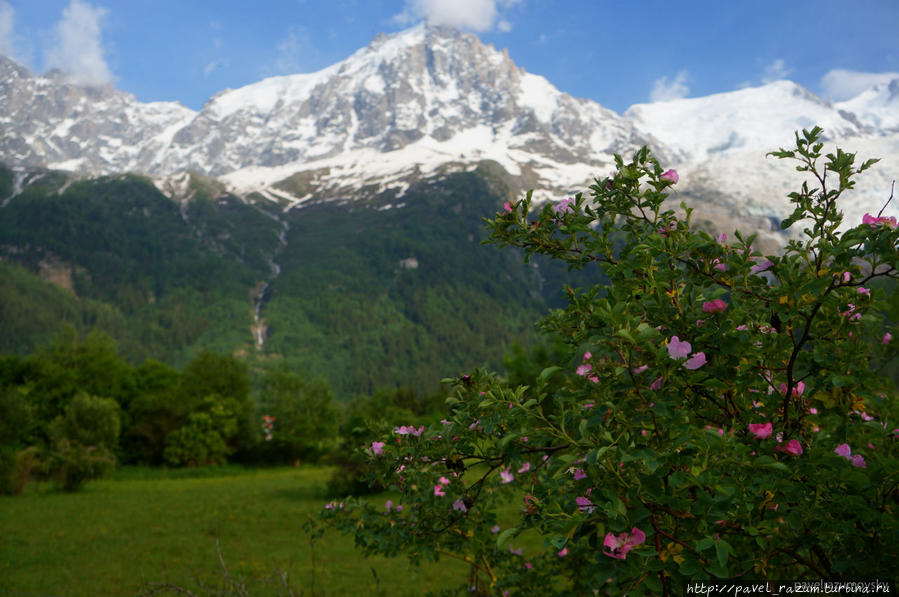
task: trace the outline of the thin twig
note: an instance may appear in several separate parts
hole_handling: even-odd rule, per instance
[[[893,180],[891,184],[891,192],[890,196],[887,201],[878,213],[877,218],[881,217],[881,215],[893,198],[894,194],[894,192],[895,180]]]

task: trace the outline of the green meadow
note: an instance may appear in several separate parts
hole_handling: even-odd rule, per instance
[[[305,466],[297,468],[257,469],[222,468],[169,471],[146,469],[122,469],[112,479],[88,483],[79,493],[65,493],[52,490],[49,484],[31,485],[21,497],[0,497],[0,594],[61,597],[115,595],[180,594],[175,586],[197,595],[230,595],[227,578],[217,551],[236,585],[245,585],[250,595],[288,595],[280,573],[284,573],[293,595],[419,595],[461,585],[467,575],[464,564],[448,558],[413,568],[405,558],[364,558],[353,546],[353,537],[329,532],[313,547],[301,526],[326,503],[325,486],[334,468]],[[386,500],[387,496],[371,496],[374,502]]]

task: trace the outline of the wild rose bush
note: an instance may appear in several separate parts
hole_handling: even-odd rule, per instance
[[[895,343],[880,314],[886,293],[873,282],[899,276],[896,221],[876,215],[842,233],[838,199],[875,160],[856,166],[855,156],[839,150],[822,158],[819,128],[797,134],[797,148],[771,154],[792,159],[819,184],[790,195],[796,210],[782,225],[804,224],[805,238],[789,243],[783,256],[763,256],[753,248],[753,237],[711,237],[662,205],[679,176],[663,169],[644,147],[628,164],[616,156],[617,172],[591,186],[589,199],[581,195],[531,212],[531,197],[509,204],[489,223],[493,242],[564,260],[573,267],[599,263],[610,283],[582,290],[567,289],[569,307],[552,313],[540,324],[547,333],[560,335],[571,348],[571,361],[544,369],[534,387],[507,387],[497,376],[480,370],[455,380],[450,417],[433,427],[384,429],[382,439],[364,447],[380,483],[395,488],[401,497],[388,502],[334,501],[322,512],[316,533],[329,526],[352,534],[364,554],[406,555],[413,561],[453,556],[471,564],[463,589],[484,594],[681,594],[688,579],[828,579],[895,578],[899,531],[894,510],[899,506],[895,393],[875,370],[895,353]],[[522,552],[517,536],[528,529],[542,536],[543,549]]]

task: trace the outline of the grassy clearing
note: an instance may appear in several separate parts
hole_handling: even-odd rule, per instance
[[[176,477],[144,470],[120,472],[114,480],[90,483],[78,494],[55,493],[44,487],[32,488],[21,497],[0,497],[0,594],[54,596],[136,595],[144,582],[170,583],[196,589],[200,582],[215,586],[223,579],[215,545],[217,541],[232,577],[263,579],[278,570],[286,572],[292,590],[305,595],[420,595],[428,591],[455,586],[464,580],[467,571],[461,563],[447,559],[415,569],[404,559],[363,558],[353,547],[353,538],[329,532],[315,549],[314,566],[310,543],[302,531],[302,523],[325,503],[324,486],[333,469],[321,467],[303,467],[296,469],[241,470],[228,467],[215,476]],[[250,594],[278,594],[273,584],[271,592],[261,589]]]

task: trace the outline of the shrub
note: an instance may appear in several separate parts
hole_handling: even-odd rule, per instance
[[[64,438],[57,441],[49,453],[45,463],[47,474],[57,488],[66,491],[78,491],[87,481],[104,477],[114,469],[115,463],[115,457],[109,449],[102,445],[84,445]]]
[[[231,398],[223,399],[217,396],[209,396],[203,400],[203,410],[190,414],[184,426],[172,432],[167,436],[164,457],[167,462],[175,466],[191,466],[224,464],[231,449],[227,443],[238,433],[237,413],[241,408],[237,401]]]
[[[895,342],[882,326],[883,292],[871,289],[873,279],[897,277],[899,232],[895,220],[869,215],[842,231],[838,200],[876,159],[856,165],[854,155],[839,150],[822,157],[821,128],[796,134],[796,150],[773,152],[775,157],[793,159],[812,182],[789,196],[796,209],[782,226],[803,225],[805,237],[788,243],[782,256],[762,255],[753,248],[753,237],[715,238],[691,227],[691,209],[683,219],[663,205],[679,176],[663,169],[644,147],[628,164],[616,155],[617,173],[592,185],[590,199],[580,195],[531,212],[531,197],[509,204],[489,223],[493,242],[559,258],[574,267],[600,263],[609,284],[568,291],[568,306],[547,316],[541,328],[568,344],[568,358],[543,369],[532,386],[511,387],[482,370],[455,380],[452,417],[422,430],[403,427],[360,448],[377,469],[372,478],[402,493],[397,503],[373,504],[353,498],[327,505],[320,522],[355,534],[357,546],[366,554],[407,555],[412,560],[458,557],[472,564],[467,586],[478,593],[681,594],[686,582],[702,579],[818,579],[895,577],[899,526],[893,511],[897,506],[896,395],[871,367],[895,354]],[[543,536],[543,552],[521,553],[514,540],[527,529]],[[510,501],[520,508],[513,523],[500,519],[502,505]]]
[[[57,487],[67,491],[76,491],[87,481],[107,475],[115,467],[115,458],[112,452],[117,442],[120,429],[119,408],[115,400],[88,395],[82,392],[76,395],[67,406],[64,414],[51,422],[49,431],[50,445],[43,466],[43,471]]]

